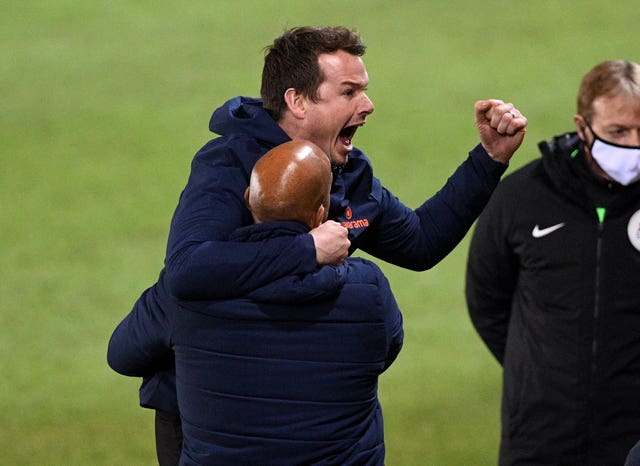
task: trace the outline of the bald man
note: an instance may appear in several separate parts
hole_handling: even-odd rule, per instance
[[[313,229],[325,221],[328,215],[332,177],[330,161],[327,155],[317,146],[311,142],[298,140],[284,143],[268,152],[253,168],[249,185],[245,192],[245,201],[252,214],[255,223],[284,220],[298,221]]]
[[[342,266],[323,266],[311,273],[281,277],[238,299],[212,301],[177,301],[169,295],[163,274],[116,329],[109,342],[108,361],[113,369],[125,375],[142,377],[164,368],[171,351],[175,353],[176,383],[184,437],[180,465],[296,465],[300,464],[383,465],[385,452],[381,409],[377,395],[378,376],[396,359],[403,341],[402,317],[388,283],[376,264],[362,259],[348,258]],[[312,143],[295,139],[269,151],[254,166],[244,198],[256,224],[235,231],[233,241],[256,242],[271,238],[286,241],[317,226],[327,218],[332,177],[330,163],[325,153]]]

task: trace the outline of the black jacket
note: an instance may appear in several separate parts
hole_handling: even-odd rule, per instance
[[[606,465],[623,464],[628,451],[640,437],[640,212],[640,182],[627,187],[598,179],[587,166],[581,144],[575,132],[539,144],[543,157],[514,172],[499,185],[477,224],[471,243],[468,261],[466,293],[470,316],[480,336],[504,369],[500,464],[554,464]]]

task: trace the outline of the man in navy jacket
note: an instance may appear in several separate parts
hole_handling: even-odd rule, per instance
[[[239,97],[232,99],[214,112],[210,122],[211,131],[222,136],[207,143],[195,156],[187,185],[182,193],[171,224],[163,275],[169,293],[181,300],[202,300],[238,297],[283,276],[313,272],[318,265],[330,264],[339,265],[347,255],[359,248],[379,258],[399,266],[415,270],[425,270],[435,265],[459,243],[483,208],[524,136],[526,118],[511,104],[496,100],[478,101],[475,105],[475,120],[481,141],[438,193],[414,210],[404,205],[375,178],[369,159],[352,143],[355,133],[375,108],[366,93],[369,78],[361,57],[366,50],[359,35],[344,27],[302,27],[287,31],[268,48],[262,78],[262,99]],[[292,139],[306,139],[316,144],[330,157],[333,169],[330,220],[306,233],[290,237],[267,238],[262,242],[231,241],[231,234],[239,227],[249,225],[252,220],[242,198],[253,166],[267,150]],[[169,367],[145,378],[140,391],[141,405],[157,410],[156,436],[159,449],[170,444],[173,430],[179,428],[173,369]]]
[[[163,366],[171,353],[175,353],[178,404],[182,417],[184,440],[180,464],[282,465],[287,464],[384,465],[383,418],[377,395],[378,376],[389,367],[401,349],[403,336],[402,318],[387,281],[375,263],[351,257],[339,266],[323,266],[310,273],[279,277],[239,298],[178,303],[167,291],[165,276],[144,294],[141,301],[116,329],[109,344],[108,359],[113,369],[126,375],[141,376]],[[270,151],[255,164],[245,198],[256,224],[238,229],[232,236],[234,241],[252,243],[271,238],[292,238],[320,225],[327,218],[332,177],[329,159],[316,145],[301,140],[286,142]]]

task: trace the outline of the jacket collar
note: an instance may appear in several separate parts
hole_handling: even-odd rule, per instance
[[[537,144],[542,154],[542,162],[545,174],[557,191],[581,207],[590,210],[596,207],[604,207],[612,214],[627,210],[630,205],[636,202],[640,194],[640,181],[627,186],[623,186],[617,183],[604,180],[593,173],[587,163],[584,150],[584,144],[579,138],[576,132],[569,132],[555,137],[548,141],[543,141]]]
[[[261,99],[240,96],[229,100],[219,108],[214,111],[210,119],[209,128],[211,131],[222,136],[239,133],[267,142],[270,145],[276,146],[290,140],[289,136],[282,129],[277,123],[263,108]]]

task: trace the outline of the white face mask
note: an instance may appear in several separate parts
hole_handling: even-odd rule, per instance
[[[636,146],[624,146],[605,141],[601,139],[591,130],[594,140],[590,148],[591,155],[596,161],[602,170],[609,175],[612,179],[625,186],[630,184],[640,179],[640,147]]]

